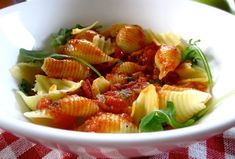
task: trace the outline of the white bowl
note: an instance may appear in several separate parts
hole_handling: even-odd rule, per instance
[[[23,115],[22,111],[16,101],[13,91],[17,86],[8,70],[16,63],[19,48],[34,49],[38,49],[45,45],[51,33],[56,32],[62,27],[70,27],[77,23],[87,25],[97,20],[103,25],[110,25],[114,23],[123,22],[140,25],[158,32],[170,31],[181,34],[185,39],[201,39],[201,47],[210,58],[210,63],[213,70],[215,84],[213,90],[213,94],[215,98],[219,97],[230,91],[235,89],[235,76],[234,72],[235,64],[234,60],[235,56],[234,48],[235,26],[235,17],[225,12],[198,3],[185,0],[124,0],[57,0],[32,0],[27,2],[0,10],[0,45],[1,57],[0,68],[1,72],[0,81],[0,95],[1,99],[0,114],[0,127],[18,135],[24,136],[30,139],[51,147],[73,152],[81,156],[92,157],[90,156],[103,157],[101,154],[113,158],[120,158],[124,156],[144,156],[157,154],[178,147],[186,146],[191,143],[202,140],[222,132],[227,129],[235,125],[235,97],[229,98],[222,103],[215,106],[213,110],[203,118],[195,125],[185,128],[159,132],[135,134],[99,134],[70,131],[36,125],[29,122]]]

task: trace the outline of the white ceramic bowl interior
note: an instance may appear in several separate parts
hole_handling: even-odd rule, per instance
[[[19,48],[34,49],[39,49],[45,46],[48,41],[48,37],[53,33],[58,31],[62,27],[70,27],[77,23],[88,25],[98,20],[103,26],[108,26],[115,23],[123,22],[133,24],[138,24],[146,28],[150,28],[157,32],[174,32],[180,34],[186,39],[201,39],[200,46],[205,52],[209,58],[213,73],[215,84],[213,90],[213,97],[218,98],[226,93],[235,89],[235,76],[233,69],[235,66],[234,57],[235,59],[234,43],[235,31],[235,17],[223,11],[187,0],[108,0],[49,0],[32,0],[27,2],[0,10],[0,47],[1,55],[0,70],[1,74],[0,79],[0,95],[1,99],[0,114],[0,127],[19,135],[23,136],[51,147],[58,148],[76,153],[82,155],[99,156],[97,150],[109,157],[151,155],[172,149],[178,147],[185,146],[196,141],[205,139],[213,135],[220,133],[229,128],[235,125],[235,96],[229,98],[222,103],[218,105],[196,125],[190,127],[174,130],[159,132],[135,134],[102,134],[86,133],[56,129],[33,124],[28,121],[23,115],[24,108],[20,108],[15,99],[14,90],[17,86],[14,80],[9,73],[9,69],[16,63]]]

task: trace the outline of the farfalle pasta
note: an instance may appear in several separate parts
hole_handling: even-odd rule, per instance
[[[72,28],[63,30],[53,35],[50,49],[55,51],[39,50],[30,50],[20,49],[19,62],[10,70],[13,76],[19,84],[19,90],[16,91],[30,110],[23,115],[34,123],[53,127],[77,131],[104,133],[134,133],[165,130],[179,128],[192,125],[199,119],[194,117],[206,108],[212,97],[211,91],[212,87],[212,77],[209,66],[204,53],[199,48],[196,43],[191,41],[187,42],[179,36],[173,33],[154,33],[152,30],[143,28],[139,25],[133,24],[115,24],[105,29],[97,25],[98,21],[87,27],[84,27],[79,24]]]

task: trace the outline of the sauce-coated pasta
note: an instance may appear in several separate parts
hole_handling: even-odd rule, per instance
[[[185,55],[192,44],[188,43],[179,36],[173,33],[154,33],[150,30],[145,30],[140,25],[120,24],[115,24],[107,29],[98,28],[97,22],[87,27],[83,27],[77,24],[74,28],[63,30],[54,35],[52,43],[53,52],[20,50],[19,61],[11,70],[20,86],[17,92],[31,111],[24,112],[25,117],[38,124],[77,131],[107,133],[134,133],[152,130],[154,125],[161,130],[172,128],[184,127],[182,126],[173,126],[186,123],[195,115],[207,107],[208,102],[213,97],[210,93],[211,85],[208,81],[211,78],[203,65],[197,64],[192,56]],[[171,125],[171,119],[178,123]],[[145,130],[142,131],[141,125],[145,125]],[[155,123],[148,124],[150,121]],[[148,115],[152,115],[151,119]]]

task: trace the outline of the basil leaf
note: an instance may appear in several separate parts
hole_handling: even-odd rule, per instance
[[[182,61],[189,60],[193,62],[191,63],[198,65],[199,61],[201,61],[202,62],[208,77],[208,83],[211,88],[213,84],[213,80],[209,64],[208,63],[207,59],[202,50],[198,47],[196,43],[200,41],[200,40],[193,42],[192,43],[192,38],[189,42],[189,46],[185,48],[184,52],[183,50]]]

